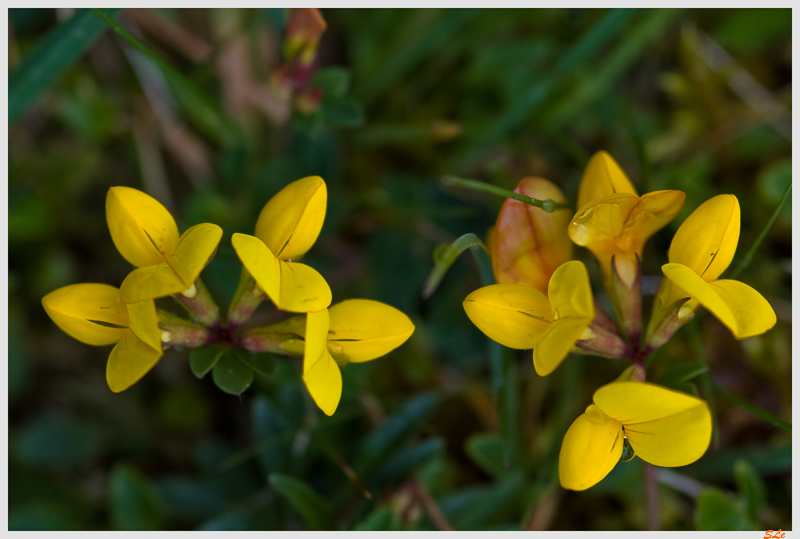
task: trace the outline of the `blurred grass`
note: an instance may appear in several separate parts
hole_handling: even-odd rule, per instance
[[[733,193],[742,202],[740,256],[759,245],[739,279],[760,291],[776,309],[779,324],[765,335],[738,342],[711,316],[700,317],[648,361],[648,378],[692,388],[698,379],[784,422],[791,418],[791,200],[775,212],[791,180],[791,141],[780,127],[791,119],[791,19],[788,10],[563,10],[322,10],[329,26],[320,43],[317,82],[325,91],[319,112],[282,116],[268,75],[279,63],[286,9],[9,10],[9,529],[438,529],[443,520],[456,529],[644,530],[643,472],[638,459],[620,464],[599,485],[579,494],[558,487],[557,462],[562,436],[599,386],[616,378],[625,362],[574,355],[545,380],[534,374],[529,352],[509,351],[483,337],[462,311],[462,298],[486,282],[486,260],[458,256],[428,300],[420,297],[437,247],[471,232],[483,239],[503,199],[440,185],[445,173],[474,178],[511,190],[525,176],[543,176],[557,183],[572,201],[587,157],[603,148],[617,158],[640,192],[681,188],[688,196],[682,215],[648,242],[644,254],[645,277],[659,275],[672,234],[691,211],[714,194]],[[105,223],[104,202],[108,186],[129,185],[171,200],[180,229],[209,220],[224,227],[224,239],[202,278],[223,308],[233,295],[241,267],[229,243],[233,232],[251,233],[262,205],[288,182],[315,173],[328,183],[329,209],[319,241],[304,259],[330,282],[335,301],[359,296],[391,303],[411,316],[417,331],[407,343],[381,360],[345,367],[342,403],[331,419],[319,413],[301,383],[299,362],[281,357],[271,374],[255,374],[250,388],[237,398],[192,375],[188,351],[171,350],[148,376],[121,395],[109,393],[103,376],[108,349],[84,346],[59,331],[41,309],[40,298],[54,288],[77,282],[120,283],[130,268],[114,249]],[[660,488],[662,521],[667,530],[728,526],[708,516],[707,506],[748,512],[731,527],[791,528],[791,434],[722,399],[715,400],[719,446],[679,473]],[[256,312],[256,324],[277,320],[265,305]],[[167,299],[158,306],[180,313]]]

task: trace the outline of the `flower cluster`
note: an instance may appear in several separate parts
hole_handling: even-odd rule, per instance
[[[342,393],[342,378],[339,368],[350,362],[363,362],[385,355],[409,339],[415,327],[407,316],[391,306],[375,301],[362,299],[346,300],[331,307],[332,293],[325,279],[316,270],[297,261],[313,246],[322,228],[327,204],[327,190],[324,181],[316,176],[294,181],[274,196],[263,208],[256,223],[255,235],[233,234],[232,244],[243,265],[239,286],[225,318],[198,276],[213,257],[222,236],[222,228],[212,223],[197,224],[180,235],[174,218],[157,200],[129,187],[111,187],[106,200],[106,216],[113,242],[124,258],[136,267],[117,288],[103,284],[73,284],[46,294],[42,301],[47,314],[67,334],[86,344],[101,346],[117,343],[110,355],[107,368],[107,383],[114,393],[127,389],[154,367],[169,346],[179,345],[195,348],[210,345],[245,349],[253,353],[270,352],[303,358],[302,377],[311,396],[326,415],[334,414]],[[252,328],[244,326],[260,303],[268,298],[281,311],[301,314],[273,326]],[[156,307],[155,299],[171,296],[185,307],[193,320],[188,320]],[[215,365],[206,365],[202,375]]]
[[[738,201],[734,195],[718,195],[698,207],[679,228],[672,241],[647,328],[643,331],[641,307],[642,253],[646,240],[666,225],[681,211],[686,194],[675,190],[656,191],[639,196],[624,172],[609,154],[600,151],[591,158],[581,180],[578,193],[578,210],[571,220],[564,211],[550,212],[509,198],[502,207],[495,226],[487,234],[496,283],[474,291],[464,301],[464,308],[471,321],[490,338],[510,348],[532,349],[535,372],[543,377],[554,371],[570,352],[631,360],[631,365],[617,380],[597,389],[592,403],[566,432],[559,457],[559,478],[564,489],[585,490],[603,479],[620,459],[625,443],[643,460],[655,465],[671,467],[689,464],[702,456],[710,443],[712,424],[709,407],[703,399],[645,381],[645,358],[664,343],[703,306],[741,339],[766,332],[776,323],[776,315],[766,300],[754,289],[738,281],[718,279],[732,261],[739,237],[740,217]],[[595,302],[587,270],[582,262],[572,259],[571,241],[590,250],[597,260],[603,284],[616,313],[616,323]],[[567,201],[557,186],[542,178],[522,179],[514,192],[539,200]]]

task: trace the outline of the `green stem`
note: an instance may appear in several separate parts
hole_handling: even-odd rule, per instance
[[[735,279],[750,263],[756,251],[765,238],[777,218],[791,191],[792,182],[790,181],[786,188],[778,205],[767,223],[754,243],[747,252],[739,263],[731,273],[729,277],[731,279]]]
[[[708,370],[699,375],[703,393],[708,404],[712,415],[712,436],[714,448],[718,450],[720,442],[718,418],[714,392],[714,386],[710,377],[710,371]],[[699,362],[707,368],[707,363],[702,342],[697,324],[687,324],[687,334],[690,340],[691,345]]]
[[[443,184],[485,192],[504,197],[513,199],[539,208],[548,213],[551,213],[556,210],[569,209],[570,205],[563,203],[558,203],[551,199],[542,200],[530,197],[484,182],[462,178],[451,175],[447,175],[442,178]]]
[[[736,395],[714,384],[714,391],[722,397],[733,404],[749,412],[753,415],[775,426],[791,431],[791,423],[771,414]]]

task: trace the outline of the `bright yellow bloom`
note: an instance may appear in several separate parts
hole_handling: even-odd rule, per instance
[[[113,242],[124,258],[138,268],[129,274],[120,287],[120,299],[125,303],[132,303],[184,292],[188,296],[194,295],[194,284],[203,269],[215,252],[223,232],[219,226],[209,223],[198,224],[190,228],[179,237],[177,226],[172,216],[157,200],[142,192],[128,187],[118,186],[109,189],[106,201],[106,216]]]
[[[381,302],[363,299],[353,299],[344,301],[321,311],[308,313],[305,317],[294,317],[281,324],[272,327],[272,331],[294,333],[305,338],[305,342],[293,341],[285,343],[286,350],[296,352],[303,351],[303,379],[312,397],[323,412],[330,416],[335,412],[341,396],[342,380],[339,368],[350,362],[358,363],[372,360],[387,354],[405,342],[416,329],[410,319],[402,312]]]
[[[495,278],[498,283],[517,283],[530,285],[546,294],[549,281],[555,269],[572,258],[573,246],[567,234],[567,228],[570,222],[570,213],[566,211],[556,211],[548,213],[537,207],[512,199],[507,199],[501,209],[495,226],[490,233],[489,245]],[[550,181],[539,178],[523,178],[517,186],[514,192],[538,199],[550,199],[560,203],[566,203],[566,198],[559,188]]]
[[[100,346],[117,343],[109,357],[106,374],[109,387],[114,392],[123,391],[135,383],[157,363],[162,355],[161,336],[153,299],[127,304],[120,302],[120,290],[115,287],[103,284],[84,283],[62,287],[46,295],[41,301],[49,317],[66,333],[85,344]]]
[[[329,306],[332,298],[330,288],[322,276],[314,269],[306,265],[291,261],[301,258],[312,246],[320,233],[326,212],[327,192],[324,181],[317,175],[295,181],[284,188],[265,205],[258,218],[254,236],[237,233],[232,236],[232,244],[243,265],[276,306],[281,310],[302,313],[322,310]]]
[[[564,438],[559,457],[559,479],[563,488],[574,490],[585,490],[602,480],[614,467],[621,457],[625,436],[637,457],[656,466],[671,467],[688,465],[701,457],[709,446],[712,429],[711,413],[706,402],[696,397],[649,383],[630,381],[610,383],[598,389],[593,396],[594,403],[570,426]]]
[[[669,252],[669,263],[661,267],[666,278],[659,291],[656,302],[656,308],[666,309],[678,299],[691,297],[680,309],[678,316],[683,323],[690,320],[696,310],[702,305],[730,329],[736,338],[740,339],[764,333],[776,324],[776,316],[773,309],[762,295],[748,285],[735,280],[717,279],[731,263],[737,246],[740,229],[740,208],[737,198],[732,195],[719,195],[705,202],[692,213],[680,227],[673,238]]]
[[[569,237],[576,243],[591,250],[600,264],[604,279],[608,279],[611,274],[611,261],[613,256],[619,276],[627,286],[631,286],[637,275],[637,255],[640,260],[644,244],[647,239],[671,221],[681,209],[685,200],[685,193],[675,190],[655,191],[639,197],[626,175],[610,155],[603,151],[595,154],[589,162],[580,183],[578,198],[578,210],[568,228]]]
[[[536,372],[541,376],[549,375],[564,359],[586,332],[595,315],[593,298],[587,270],[581,261],[569,261],[556,268],[549,282],[547,296],[531,286],[513,283],[497,284],[481,288],[471,293],[463,302],[464,309],[472,322],[488,337],[505,346],[517,349],[533,349],[533,361]]]

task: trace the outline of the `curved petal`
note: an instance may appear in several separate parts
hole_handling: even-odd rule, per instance
[[[341,398],[342,388],[342,377],[338,366],[331,356],[326,345],[330,320],[328,311],[325,309],[317,312],[311,312],[307,314],[307,327],[303,366],[303,379],[309,392],[316,403],[325,414],[329,416],[333,415]]]
[[[319,176],[311,176],[293,182],[285,187],[269,200],[260,213],[255,228],[255,233],[280,260],[296,260],[303,256],[315,242],[321,230],[325,216],[327,201],[327,191],[325,183]]]
[[[764,333],[773,327],[777,320],[775,312],[767,300],[758,292],[746,284],[733,280],[717,280],[709,283],[710,286],[727,306],[736,322],[736,329],[732,331],[737,339],[743,339]]]
[[[177,275],[183,282],[185,286],[184,290],[189,288],[196,280],[215,252],[222,236],[222,229],[217,225],[210,223],[204,223],[193,226],[184,232],[173,255],[168,260]]]
[[[467,316],[488,337],[505,346],[517,349],[532,349],[549,327],[552,319],[550,304],[546,296],[534,288],[526,285],[507,283],[509,284],[497,284],[481,288],[469,294],[463,303]]]
[[[571,216],[568,211],[545,212],[541,209],[513,199],[507,199],[501,209],[489,243],[494,274],[498,283],[516,283],[527,284],[545,293],[551,275],[558,266],[571,259],[573,246],[567,234],[567,229]],[[538,199],[551,199],[557,202],[566,203],[567,199],[556,185],[542,178],[523,178],[517,186],[515,192]]]
[[[623,449],[623,438],[622,425],[618,422],[602,413],[596,405],[590,405],[583,414],[576,419],[568,430],[563,440],[559,456],[559,477],[562,488],[579,491],[587,489],[601,481],[614,467],[619,460]]]
[[[332,301],[332,294],[329,286],[321,274],[309,266],[299,263],[287,262],[279,261],[281,278],[280,285],[280,294],[279,301],[272,300],[280,310],[302,313],[326,309]]]
[[[588,274],[585,266],[582,262],[575,260],[563,264],[553,273],[548,288],[548,298],[554,314],[555,319],[567,317],[584,318],[591,322],[595,315],[594,301]]]
[[[710,443],[712,426],[710,410],[706,402],[694,396],[649,383],[630,381],[609,383],[595,391],[593,400],[604,413],[622,423],[627,438],[636,455],[654,465],[668,467],[682,466],[694,462],[704,454]]]
[[[83,283],[65,286],[49,293],[42,298],[42,304],[48,315],[60,329],[72,337],[86,344],[100,346],[116,343],[127,333],[130,322],[126,306],[121,302],[119,289],[105,284]],[[112,327],[104,324],[120,327]]]
[[[724,287],[714,287],[713,283],[709,283],[704,280],[691,269],[684,265],[671,263],[662,266],[663,273],[672,283],[689,297],[693,298],[709,311],[721,322],[738,338],[740,333],[739,321],[731,308],[729,301],[737,308],[739,317],[746,327],[751,325],[747,319],[748,315],[748,306],[727,292]],[[754,319],[755,327],[759,327],[759,321]],[[763,299],[756,291],[751,289],[754,294]],[[759,304],[762,309],[758,312],[764,313],[763,305]],[[747,298],[753,298],[750,294]]]
[[[637,192],[617,162],[606,151],[599,151],[593,155],[586,167],[579,186],[577,206],[580,208],[595,200],[611,194],[628,193],[637,196]]]
[[[281,270],[279,261],[260,238],[235,232],[232,237],[232,244],[240,260],[245,268],[275,304],[280,297],[281,285]]]
[[[155,350],[162,350],[161,331],[158,326],[158,319],[154,300],[149,300],[127,304],[127,308],[131,322],[130,329],[134,334],[146,344]]]
[[[328,339],[328,347],[333,356],[339,361],[352,362],[365,362],[387,354],[405,342],[411,335],[415,328],[409,317],[397,309],[381,302],[363,299],[354,299],[341,302],[329,308],[330,324]]]
[[[612,254],[635,253],[641,256],[643,246],[647,239],[670,222],[680,212],[685,200],[685,193],[675,190],[666,190],[648,193],[640,197],[627,193],[606,196],[580,209],[569,226],[568,234],[576,244],[584,246],[591,250],[604,266],[608,267]]]
[[[715,280],[730,264],[736,251],[740,230],[740,207],[736,197],[732,195],[719,195],[710,199],[698,207],[681,225],[673,238],[668,252],[669,262],[682,264],[690,268],[707,282]]]
[[[138,190],[122,186],[116,186],[109,189],[106,201],[106,215],[109,228],[114,244],[125,259],[135,266],[139,267],[159,264],[172,255],[179,242],[178,229],[173,217],[157,200]]]
[[[126,303],[134,303],[146,300],[164,297],[187,290],[191,285],[186,285],[178,276],[169,264],[163,262],[159,264],[141,267],[134,270],[125,278],[120,287],[120,299]]]
[[[156,365],[163,354],[161,349],[156,350],[140,339],[131,331],[127,331],[125,336],[113,349],[109,357],[106,374],[109,387],[113,392],[118,393],[132,386]]]
[[[533,361],[536,372],[540,376],[547,376],[555,370],[570,352],[591,323],[592,319],[576,318],[560,318],[553,322],[551,326],[535,346],[533,352]]]

